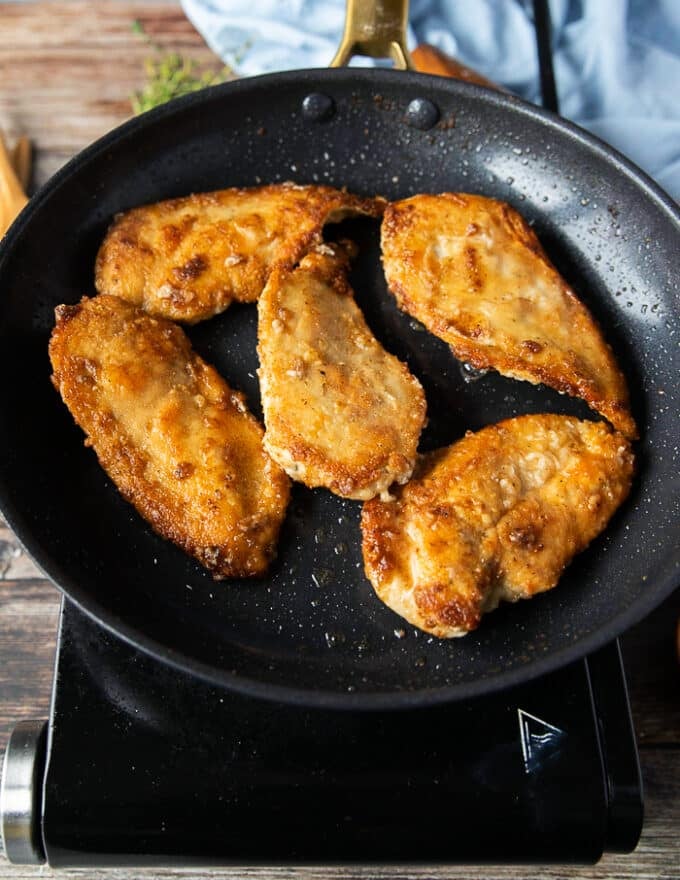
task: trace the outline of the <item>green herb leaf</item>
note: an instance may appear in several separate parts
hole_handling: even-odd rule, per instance
[[[156,56],[147,58],[144,63],[147,82],[142,89],[131,96],[130,100],[134,114],[139,114],[173,99],[228,80],[233,76],[233,70],[228,66],[224,66],[218,71],[201,68],[196,61],[173,52],[165,53],[148,38],[141,23],[137,19],[131,23],[133,32],[143,37],[156,51]]]

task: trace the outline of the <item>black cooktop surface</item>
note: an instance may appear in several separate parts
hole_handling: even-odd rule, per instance
[[[50,865],[387,863],[524,862],[594,862],[605,850],[633,848],[641,827],[641,796],[637,758],[617,643],[547,677],[491,697],[418,710],[366,712],[311,709],[250,698],[196,680],[141,653],[99,628],[65,601],[62,615],[44,789],[42,835]]]

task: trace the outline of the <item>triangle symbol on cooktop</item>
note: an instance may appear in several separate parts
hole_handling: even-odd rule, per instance
[[[523,760],[526,773],[533,773],[540,769],[542,765],[555,756],[561,749],[564,739],[567,735],[565,731],[523,710],[518,708],[518,714]]]

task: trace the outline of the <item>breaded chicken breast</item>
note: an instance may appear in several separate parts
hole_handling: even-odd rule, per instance
[[[102,295],[71,306],[59,306],[49,349],[54,384],[105,469],[125,499],[130,502],[158,534],[174,542],[212,572],[215,579],[263,574],[275,553],[276,541],[289,498],[289,479],[263,450],[261,426],[247,410],[242,396],[231,389],[215,370],[194,353],[183,330],[169,321],[153,318],[118,297]]]
[[[400,307],[449,344],[455,356],[479,369],[492,368],[509,377],[547,385],[584,400],[631,440],[638,434],[630,412],[626,382],[609,347],[590,313],[549,261],[534,232],[514,209],[500,201],[476,195],[446,193],[439,195],[418,195],[387,206],[382,225],[383,262],[388,285]]]
[[[303,186],[286,183],[244,189],[232,189],[193,195],[136,208],[117,216],[107,234],[96,258],[95,283],[98,292],[120,296],[154,315],[193,324],[224,311],[232,301],[253,302],[258,298],[274,266],[293,266],[312,245],[320,241],[323,225],[357,214],[379,217],[386,203],[381,199],[365,199],[325,186]]]
[[[423,389],[404,364],[383,349],[367,326],[347,281],[348,255],[342,246],[323,245],[310,252],[295,270],[275,269],[258,303],[258,350],[260,361],[259,377],[266,430],[264,447],[292,478],[311,487],[323,486],[344,497],[363,500],[386,492],[393,482],[403,483],[410,477],[415,462],[418,440],[427,414]]]
[[[362,515],[363,554],[366,574],[382,601],[415,626],[441,638],[461,636],[477,627],[483,613],[496,607],[500,600],[517,601],[554,587],[567,563],[600,533],[630,490],[634,459],[627,439],[604,424],[556,415],[529,415],[511,419],[470,434],[451,446],[422,456],[412,479],[391,503],[374,499],[364,505]]]

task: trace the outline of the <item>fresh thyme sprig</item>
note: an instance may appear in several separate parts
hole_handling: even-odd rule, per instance
[[[139,21],[135,20],[132,24],[133,32],[143,37],[156,53],[156,57],[149,57],[144,64],[147,81],[143,88],[130,97],[133,113],[139,114],[173,99],[225,81],[233,76],[233,70],[225,64],[220,71],[203,70],[194,59],[186,58],[176,53],[167,53],[150,39]]]

